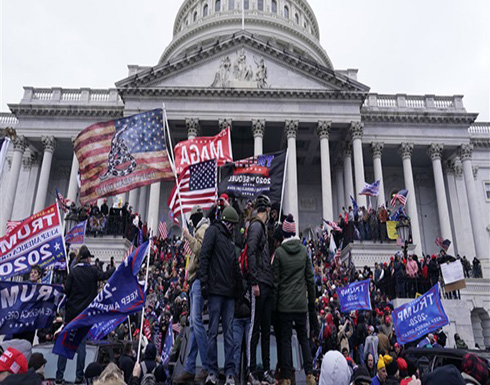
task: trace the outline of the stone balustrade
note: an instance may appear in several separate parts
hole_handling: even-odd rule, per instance
[[[364,104],[363,108],[369,110],[401,109],[406,110],[433,110],[431,111],[444,110],[459,111],[464,112],[466,111],[464,107],[461,95],[447,96],[423,95],[423,96],[400,94],[392,95],[371,93],[368,96]]]
[[[489,138],[490,136],[490,122],[476,122],[469,127],[468,131],[470,135],[470,137],[484,137]]]
[[[123,105],[116,89],[92,89],[88,88],[74,89],[52,88],[42,88],[24,87],[24,95],[21,104],[46,104],[46,102],[56,104],[102,105]]]
[[[15,128],[15,127],[18,123],[18,119],[13,114],[9,113],[0,113],[0,128],[12,127]]]

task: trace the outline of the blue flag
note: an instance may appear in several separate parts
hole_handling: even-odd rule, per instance
[[[83,244],[86,230],[87,220],[86,220],[79,223],[72,227],[70,231],[65,235],[65,243],[70,244]]]
[[[359,195],[374,196],[378,196],[379,194],[379,188],[380,180],[376,180],[373,184],[366,184],[359,194]]]
[[[396,336],[399,343],[404,344],[418,339],[450,323],[441,302],[438,283],[427,292],[416,299],[404,305],[397,308],[393,311],[393,319]]]
[[[51,326],[56,314],[56,309],[64,294],[62,286],[43,284],[34,284],[26,282],[0,282],[0,334],[6,334],[10,335],[22,332],[45,328]]]
[[[320,346],[319,346],[316,353],[314,358],[313,361],[313,367],[315,368],[317,364],[318,359],[322,351],[322,347]]]
[[[337,293],[342,312],[346,313],[357,310],[372,310],[371,305],[369,289],[369,279],[364,281],[356,282],[352,283],[345,287],[341,287],[337,289]]]
[[[145,301],[144,285],[138,283],[137,276],[149,245],[147,241],[146,243],[137,248],[133,252],[119,267],[89,306],[63,329],[56,341],[53,349],[53,353],[72,359],[82,339],[89,333],[89,339],[101,339],[113,330],[130,315],[139,311],[143,308]]]
[[[168,325],[168,329],[167,331],[161,356],[162,365],[167,365],[170,359],[170,356],[171,350],[173,346],[173,333],[172,324],[172,320],[171,318]]]
[[[356,201],[352,196],[351,194],[350,196],[352,203],[354,215],[357,215],[359,209],[358,205]]]

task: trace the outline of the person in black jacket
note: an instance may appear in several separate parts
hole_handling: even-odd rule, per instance
[[[67,324],[80,314],[92,301],[97,296],[98,290],[98,282],[107,280],[114,272],[113,268],[105,272],[90,264],[92,256],[89,250],[86,246],[81,246],[79,254],[79,263],[74,266],[67,278],[65,286],[66,302],[65,324]],[[82,383],[84,376],[86,350],[85,339],[84,337],[77,350],[77,360],[76,379],[75,383]],[[56,382],[61,384],[66,368],[67,358],[63,356],[58,356],[58,361],[56,375]]]
[[[222,213],[221,219],[214,222],[205,232],[200,256],[199,277],[201,284],[201,292],[204,299],[208,298],[209,326],[208,333],[208,345],[207,360],[209,369],[205,385],[217,385],[219,370],[217,352],[217,339],[220,317],[222,322],[224,341],[226,385],[235,385],[234,378],[236,371],[233,355],[234,345],[233,331],[234,301],[241,291],[241,277],[235,245],[233,241],[233,229],[239,218],[237,212],[231,206],[227,206]]]
[[[131,342],[129,342],[125,344],[123,353],[119,359],[118,365],[121,370],[123,371],[124,375],[124,379],[126,383],[129,383],[132,373],[134,366],[135,361],[133,357],[133,347]]]
[[[252,299],[251,303],[252,321],[249,334],[250,347],[248,357],[248,381],[253,385],[258,385],[259,381],[254,373],[256,369],[256,352],[260,333],[262,358],[264,371],[264,381],[270,384],[275,384],[275,379],[270,370],[270,335],[272,312],[272,290],[274,282],[266,225],[269,216],[271,204],[269,198],[264,195],[260,195],[253,204],[257,213],[257,217],[253,219],[249,226],[247,236],[247,255],[249,270],[249,280],[252,290]]]

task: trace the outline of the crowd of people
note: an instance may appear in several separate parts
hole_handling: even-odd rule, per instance
[[[206,385],[217,385],[219,378],[217,340],[221,324],[225,355],[224,372],[226,385],[234,385],[240,370],[245,369],[249,385],[274,384],[290,385],[295,379],[291,352],[292,329],[295,329],[302,356],[307,385],[388,384],[418,384],[422,380],[416,361],[405,354],[408,347],[397,342],[392,319],[393,306],[391,300],[397,297],[414,297],[416,293],[422,293],[441,280],[439,264],[453,259],[442,248],[439,254],[403,257],[401,252],[395,254],[389,263],[377,263],[373,272],[368,266],[358,271],[351,260],[341,263],[330,248],[330,237],[334,238],[337,247],[357,239],[386,241],[386,226],[381,224],[386,214],[360,208],[357,220],[350,207],[337,221],[343,232],[325,231],[315,239],[300,238],[293,215],[282,216],[278,205],[263,194],[241,207],[237,201],[223,195],[208,213],[198,206],[193,207],[189,219],[189,228],[182,229],[182,236],[154,237],[151,247],[145,313],[133,314],[106,338],[124,345],[123,354],[105,368],[93,362],[85,369],[85,340],[77,349],[76,383],[117,384],[183,383],[202,380]],[[65,309],[48,329],[36,332],[39,342],[53,342],[63,326],[79,314],[93,299],[116,267],[114,259],[106,266],[95,260],[87,247],[83,246],[70,255],[70,275],[58,274],[58,281],[65,284],[67,300]],[[46,360],[37,353],[31,355],[25,345],[34,343],[34,332],[27,332],[3,343],[3,354],[0,358],[0,384],[40,383]],[[461,374],[455,367],[443,367],[423,377],[424,384],[440,384],[439,379],[450,375],[455,384],[486,384],[488,377],[487,365],[474,355],[464,357]],[[341,312],[336,288],[370,278],[371,311]],[[148,232],[125,204],[121,212],[123,234],[141,234],[130,239],[137,245],[147,238]],[[447,335],[440,329],[411,345],[422,347],[447,347]],[[169,372],[168,361],[174,362],[179,355],[184,335],[190,338],[183,372],[177,376]],[[106,203],[99,209],[96,205],[86,211],[87,219],[105,217],[108,229],[111,217]],[[175,336],[169,359],[165,359],[164,340],[170,328]],[[57,363],[56,383],[62,383],[67,360],[60,356]],[[482,272],[476,257],[472,265],[463,256],[462,263],[466,272]],[[277,365],[271,366],[271,335],[273,330],[277,347]],[[44,272],[35,266],[28,277],[33,283],[40,280]],[[456,334],[454,348],[467,349],[465,341]],[[142,359],[136,363],[138,343],[142,339]],[[246,351],[246,368],[241,367],[242,350]],[[191,251],[188,262],[184,246],[187,241]],[[261,362],[256,358],[260,339]],[[201,372],[197,366],[198,354],[202,363]],[[139,277],[144,281],[146,271],[142,270]],[[207,314],[209,321],[206,325],[202,314]]]

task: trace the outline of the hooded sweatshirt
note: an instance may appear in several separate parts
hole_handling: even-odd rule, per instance
[[[352,373],[351,369],[350,369],[344,356],[340,352],[336,351],[330,351],[325,354],[322,362],[319,385],[349,385]]]
[[[309,307],[313,307],[315,302],[315,293],[313,268],[306,249],[297,237],[292,237],[283,241],[281,245],[275,252],[273,260],[273,273],[274,277],[273,296],[273,309],[280,312],[291,313],[306,313]],[[306,292],[308,295],[308,302],[306,298]]]

